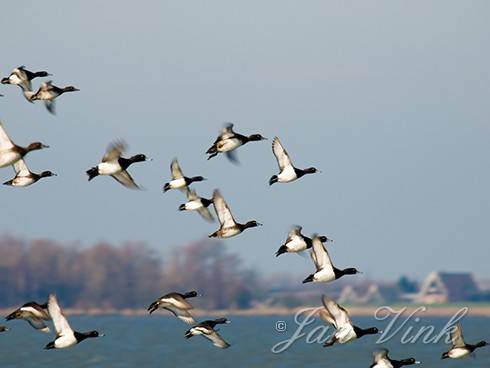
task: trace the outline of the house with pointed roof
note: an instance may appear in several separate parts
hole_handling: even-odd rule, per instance
[[[417,295],[414,301],[418,303],[427,304],[436,304],[466,301],[480,293],[479,289],[471,273],[459,273],[431,272],[423,282]]]

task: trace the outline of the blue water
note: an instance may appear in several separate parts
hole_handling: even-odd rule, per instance
[[[469,367],[490,368],[490,347],[480,349],[474,357],[456,361],[440,360],[441,353],[448,348],[443,340],[436,344],[401,344],[400,340],[407,327],[388,342],[381,345],[375,345],[377,336],[368,336],[350,344],[324,348],[319,344],[308,344],[303,337],[281,354],[272,354],[271,349],[275,344],[292,336],[296,328],[293,316],[283,317],[230,317],[233,323],[220,327],[220,333],[232,346],[226,350],[215,348],[210,342],[199,336],[186,340],[183,336],[188,326],[173,318],[154,315],[145,317],[103,316],[73,316],[69,318],[73,327],[82,331],[96,329],[106,334],[105,337],[88,340],[74,347],[63,350],[42,350],[53,336],[35,331],[22,321],[9,322],[10,331],[0,334],[0,367],[40,368],[45,367],[103,367],[107,368],[142,367],[263,367],[326,367],[349,368],[370,367],[372,350],[382,347],[389,348],[393,358],[399,359],[413,357],[423,362],[417,367]],[[464,334],[469,343],[485,339],[490,342],[490,318],[478,317],[466,317],[463,322]],[[422,325],[434,324],[437,334],[449,318],[434,318],[410,323],[416,329]],[[353,318],[354,323],[364,327],[375,326],[386,329],[386,323],[365,317]],[[286,331],[276,332],[276,321],[285,321]],[[314,328],[323,325],[317,322],[305,328],[305,333],[311,333]]]

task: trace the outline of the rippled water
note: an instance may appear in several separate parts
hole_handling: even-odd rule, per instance
[[[380,346],[375,344],[376,337],[369,336],[347,345],[324,348],[318,344],[307,344],[304,336],[283,353],[275,354],[271,352],[272,346],[293,335],[296,328],[293,316],[283,317],[230,317],[232,323],[220,328],[220,333],[232,346],[226,350],[217,349],[199,335],[187,341],[183,336],[188,327],[176,319],[153,315],[146,317],[101,316],[72,316],[70,320],[73,327],[82,331],[96,329],[106,334],[105,337],[88,340],[70,349],[45,351],[43,347],[51,340],[52,336],[34,331],[21,321],[9,323],[10,331],[0,334],[0,368],[13,367],[34,368],[47,367],[169,367],[176,366],[180,368],[196,367],[315,367],[357,368],[370,366],[372,351]],[[471,367],[490,368],[490,347],[479,350],[474,358],[457,361],[440,360],[440,355],[447,347],[444,342],[426,345],[421,343],[404,345],[400,344],[401,334],[382,346],[390,349],[392,356],[399,359],[413,356],[423,362],[417,367]],[[485,339],[490,340],[490,318],[479,317],[467,318],[463,322],[465,337],[470,342]],[[411,323],[415,330],[421,325],[434,324],[438,332],[449,318],[434,318]],[[363,317],[353,317],[354,322],[361,326],[376,326],[386,329],[386,323]],[[285,321],[286,331],[282,332],[275,331],[277,320]],[[317,322],[304,330],[309,333],[322,323]]]

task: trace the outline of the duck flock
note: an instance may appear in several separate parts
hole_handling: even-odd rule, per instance
[[[208,237],[229,238],[239,235],[247,229],[262,226],[255,219],[242,223],[236,221],[228,205],[220,191],[216,188],[211,199],[200,197],[189,185],[206,179],[201,176],[186,176],[176,158],[170,164],[171,180],[163,186],[163,191],[178,190],[185,194],[187,201],[179,206],[180,211],[195,211],[207,221],[212,222],[214,218],[209,208],[212,204],[221,226]],[[87,339],[103,336],[99,331],[79,332],[73,330],[61,309],[55,294],[50,294],[47,303],[28,302],[7,316],[6,320],[26,320],[34,329],[50,334],[49,320],[53,324],[56,334],[54,340],[45,345],[46,349],[69,348]],[[304,279],[303,283],[323,283],[332,282],[344,276],[361,273],[354,267],[342,269],[335,267],[325,245],[334,241],[323,235],[314,234],[310,237],[303,234],[301,226],[296,226],[289,233],[286,240],[275,253],[276,257],[286,253],[310,252],[315,270]],[[183,293],[170,292],[157,299],[147,308],[150,314],[160,309],[166,310],[191,327],[183,334],[186,340],[199,334],[209,340],[214,346],[224,349],[231,345],[218,333],[217,326],[229,323],[227,317],[197,322],[191,314],[193,307],[189,300],[200,296],[196,290]],[[0,168],[12,166],[16,176],[3,184],[18,187],[28,187],[43,178],[57,175],[48,170],[38,174],[30,171],[26,163],[26,156],[32,151],[49,148],[41,142],[33,142],[26,146],[20,146],[13,142],[0,121]],[[100,163],[86,171],[89,181],[99,176],[110,176],[127,188],[139,189],[127,169],[134,163],[151,160],[142,153],[129,157],[124,157],[128,145],[119,140],[109,145]],[[325,294],[322,298],[323,308],[319,309],[319,318],[335,328],[335,333],[324,343],[324,347],[351,342],[364,336],[379,334],[377,327],[362,328],[352,323],[348,311]],[[62,93],[80,91],[73,86],[57,87],[50,81],[43,82],[36,91],[32,91],[32,80],[39,77],[47,77],[52,75],[45,71],[31,72],[21,65],[1,80],[2,84],[18,85],[28,102],[42,100],[50,113],[55,114],[55,101]],[[236,150],[247,143],[267,140],[261,134],[243,135],[236,132],[232,123],[225,126],[207,152],[208,160],[223,153],[230,161],[237,162]],[[295,167],[288,153],[279,139],[275,137],[272,141],[272,150],[279,167],[279,172],[270,178],[269,184],[294,182],[306,175],[319,172],[313,167],[302,169]],[[461,324],[456,324],[450,330],[452,344],[448,351],[443,353],[441,359],[467,357],[478,348],[488,345],[485,341],[470,345],[463,340]],[[398,360],[390,359],[387,350],[377,350],[373,355],[372,368],[394,368],[420,363],[413,358]],[[8,327],[0,326],[0,332],[8,331]]]

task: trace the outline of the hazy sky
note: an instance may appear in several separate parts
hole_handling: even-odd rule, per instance
[[[210,180],[193,185],[200,195],[208,196],[219,186],[239,222],[254,218],[265,225],[226,241],[228,249],[239,252],[247,263],[267,272],[289,272],[306,276],[314,268],[311,262],[295,255],[274,256],[292,224],[303,224],[305,233],[319,232],[336,239],[329,252],[338,267],[356,266],[369,276],[394,278],[403,273],[421,277],[433,270],[461,271],[472,270],[481,277],[490,277],[488,233],[490,216],[490,95],[489,2],[485,1],[212,1],[132,2],[110,1],[19,1],[2,3],[0,72],[3,76],[22,63],[32,70],[49,70],[56,85],[75,85],[82,91],[59,97],[56,116],[51,116],[41,103],[27,104],[17,87],[0,85],[0,116],[13,140],[22,146],[38,139],[52,148],[29,154],[27,162],[36,173],[48,168],[60,174],[26,189],[0,187],[3,211],[0,233],[62,240],[87,245],[100,240],[118,243],[128,240],[143,240],[162,252],[213,232],[218,226],[204,222],[197,214],[177,212],[178,205],[186,201],[179,191],[162,194],[161,187],[168,179],[171,158],[178,157],[186,175],[203,175]],[[123,138],[131,145],[128,154],[145,153],[155,161],[133,165],[129,171],[145,191],[130,191],[105,176],[88,183],[85,170],[98,163],[108,143],[116,138]],[[271,140],[249,144],[238,151],[242,166],[233,166],[222,156],[206,162],[205,152],[226,120],[235,122],[237,131],[247,134],[260,132]],[[268,178],[279,171],[269,145],[275,135],[280,137],[297,167],[317,166],[323,172],[290,184],[268,187]],[[13,177],[11,168],[0,169],[1,182]]]

